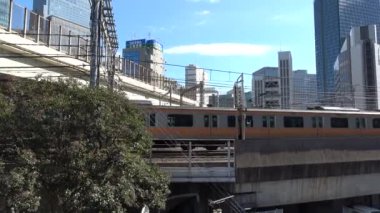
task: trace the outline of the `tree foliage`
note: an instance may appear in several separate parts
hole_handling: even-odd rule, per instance
[[[0,196],[5,204],[8,212],[12,209],[16,211],[27,212],[43,211],[50,212],[125,212],[130,207],[139,207],[145,204],[152,207],[163,207],[168,191],[168,178],[146,160],[150,153],[151,139],[145,131],[143,119],[138,110],[130,105],[127,99],[121,94],[102,89],[95,90],[82,87],[72,82],[58,82],[20,80],[0,89],[0,140],[2,148],[0,153],[1,173],[3,177],[0,181]]]

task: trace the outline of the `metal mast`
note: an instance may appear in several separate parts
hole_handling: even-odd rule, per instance
[[[100,66],[105,64],[105,67],[108,78],[107,77],[108,87],[113,90],[114,85],[114,77],[116,66],[116,54],[118,47],[118,42],[116,34],[115,23],[113,15],[112,10],[111,0],[90,0],[91,6],[91,37],[90,48],[91,52],[90,71],[90,87],[94,88],[99,86],[101,73]]]

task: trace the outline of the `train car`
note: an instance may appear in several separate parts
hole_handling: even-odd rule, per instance
[[[290,137],[294,138],[317,137],[380,136],[380,112],[341,111],[311,110],[291,110],[249,109],[239,113],[236,109],[224,108],[207,108],[177,107],[147,106],[143,108],[146,115],[146,123],[149,131],[152,133],[154,140],[159,141],[192,140],[206,143],[222,139],[238,139],[241,134],[239,124],[244,125],[244,131],[246,139],[265,138],[279,138]],[[245,121],[241,123],[242,117]]]

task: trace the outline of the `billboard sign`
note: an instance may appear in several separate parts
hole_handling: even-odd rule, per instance
[[[126,44],[126,48],[140,48],[144,46],[146,42],[146,40],[144,39],[139,39],[141,40],[137,40],[127,41]]]

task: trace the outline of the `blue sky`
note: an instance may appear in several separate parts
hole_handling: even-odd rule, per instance
[[[195,64],[200,67],[244,73],[250,74],[264,66],[277,66],[277,51],[292,51],[293,61],[293,69],[307,69],[309,73],[315,73],[314,21],[313,16],[313,0],[160,0],[113,0],[115,18],[120,48],[124,48],[126,40],[145,38],[155,39],[163,45],[166,63],[182,65]],[[224,73],[213,71],[208,71],[211,78],[210,85],[223,85],[220,90],[225,91],[238,76],[234,74]],[[184,68],[166,66],[166,75],[184,82]],[[246,87],[250,87],[251,75],[245,75]],[[30,7],[32,0],[17,0],[21,3]]]

